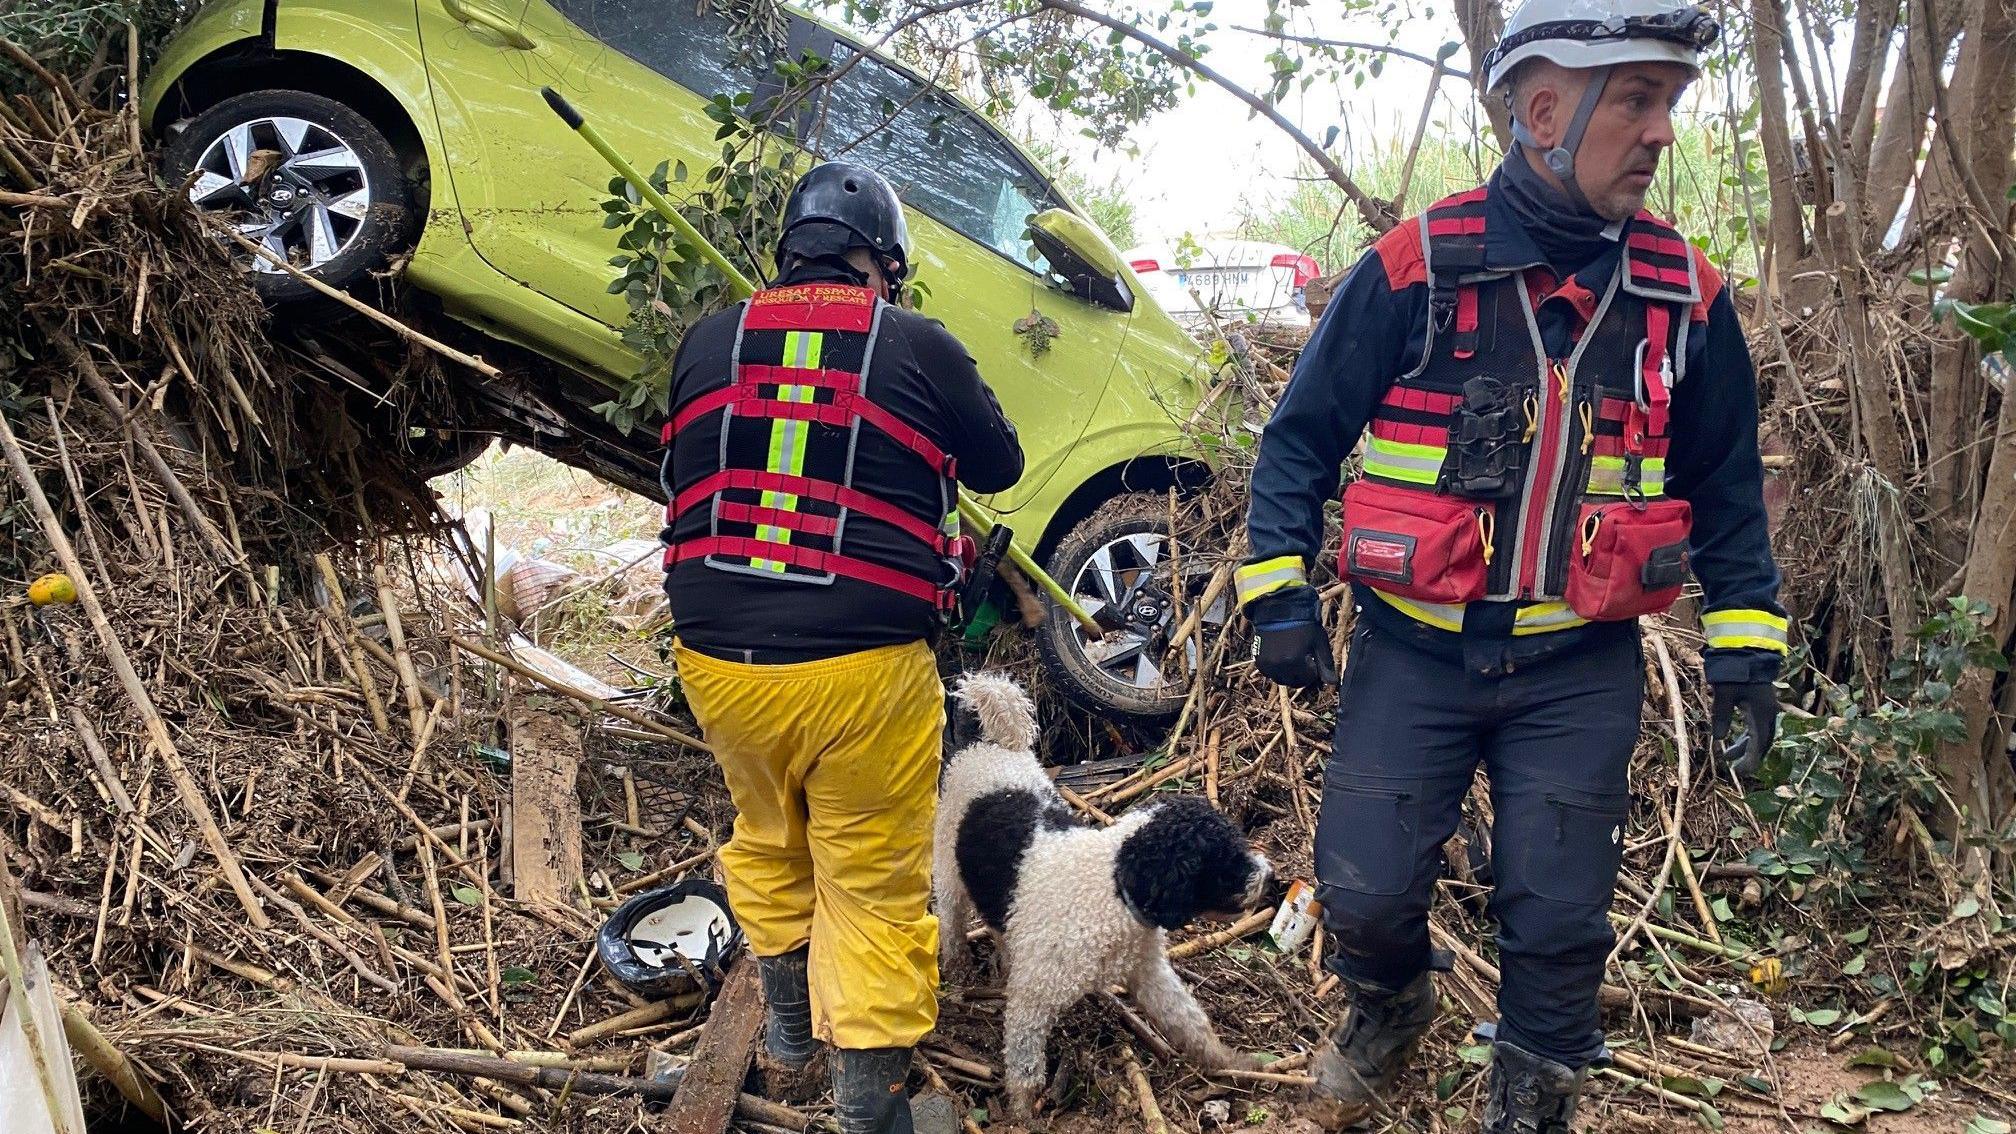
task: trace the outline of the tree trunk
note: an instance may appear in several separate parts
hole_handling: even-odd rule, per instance
[[[1977,517],[1962,592],[1967,598],[1990,603],[1989,631],[2000,648],[2007,651],[2016,620],[2016,490],[2016,390],[2003,397],[1981,509]],[[2006,732],[1993,724],[1994,672],[1980,669],[1970,671],[1957,687],[1954,708],[1966,725],[1965,739],[1941,748],[1940,770],[1949,792],[1975,825],[1995,830],[2016,808],[2016,783],[2004,748]]]
[[[1857,6],[1848,72],[1841,93],[1841,103],[1833,118],[1844,173],[1859,185],[1864,182],[1873,145],[1876,95],[1881,88],[1885,62],[1899,16],[1899,5],[1893,0],[1863,4]]]
[[[1958,300],[1972,303],[2007,298],[2016,287],[2016,267],[2007,255],[2008,241],[1999,241],[1984,226],[2010,232],[2010,202],[1989,192],[1995,214],[1980,219],[1970,207],[1968,181],[1982,189],[2005,190],[2012,178],[2011,147],[2016,135],[2016,14],[2005,0],[1976,0],[1969,14],[1961,52],[1962,62],[1970,62],[1968,88],[1948,90],[1947,101],[1964,167],[1956,167],[1949,158],[1936,164],[1946,171],[1942,188],[1974,221],[1960,225],[1962,252],[1947,294]],[[1933,353],[1928,459],[1933,465],[1928,491],[1933,514],[1950,520],[1965,516],[1973,499],[1983,456],[1966,448],[1980,422],[1966,411],[1978,401],[1980,380],[1973,341],[1950,331],[1943,333]],[[1970,111],[1963,118],[1952,106],[1964,100]]]
[[[1486,90],[1482,62],[1485,56],[1498,42],[1502,35],[1503,18],[1500,0],[1457,0],[1455,8],[1460,31],[1474,68],[1471,78],[1503,152],[1509,152],[1512,141],[1510,111],[1504,100],[1493,96]]]
[[[1931,84],[1955,37],[1958,26],[1931,28],[1919,15],[1915,1],[1907,14],[1904,48],[1884,99],[1866,178],[1868,221],[1866,246],[1876,247],[1895,220],[1911,184],[1926,133],[1933,100]]]
[[[1756,75],[1756,92],[1761,105],[1759,127],[1765,159],[1770,201],[1769,231],[1774,275],[1781,279],[1806,256],[1808,251],[1789,126],[1790,117],[1785,96],[1786,81],[1780,17],[1773,0],[1752,0],[1752,49]]]

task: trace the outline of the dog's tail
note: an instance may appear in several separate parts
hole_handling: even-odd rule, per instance
[[[1038,735],[1033,702],[1020,685],[1006,676],[985,673],[968,675],[960,679],[954,690],[954,695],[960,705],[977,717],[984,740],[1001,747],[1017,751],[1033,751]]]

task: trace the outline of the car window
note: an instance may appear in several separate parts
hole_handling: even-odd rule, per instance
[[[1000,135],[972,112],[929,87],[865,54],[842,42],[835,44],[833,70],[847,69],[825,89],[813,118],[811,147],[823,157],[853,161],[881,171],[893,181],[905,203],[1034,271],[1027,258],[1027,217],[1056,205],[1046,186]]]
[[[729,20],[710,5],[701,6],[687,0],[549,0],[566,18],[605,44],[705,98],[758,90],[771,73],[773,49],[739,34]]]

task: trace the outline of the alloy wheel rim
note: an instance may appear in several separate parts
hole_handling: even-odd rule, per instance
[[[1212,574],[1209,564],[1183,562],[1180,604],[1171,590],[1175,564],[1167,558],[1168,536],[1152,532],[1123,535],[1100,546],[1075,573],[1069,588],[1074,599],[1094,617],[1110,607],[1117,608],[1126,626],[1097,638],[1081,626],[1073,627],[1077,649],[1104,677],[1134,689],[1164,691],[1180,687],[1200,663],[1203,630],[1224,624],[1230,609],[1223,595],[1216,596],[1198,620],[1198,628],[1186,637],[1177,656],[1170,656],[1169,644],[1182,622],[1189,619]]]
[[[239,234],[265,248],[287,264],[312,273],[340,255],[358,239],[372,203],[372,187],[356,149],[327,127],[292,116],[267,116],[238,123],[210,142],[198,160],[188,199],[199,208],[230,215]],[[262,257],[253,256],[251,266],[260,273],[279,274],[284,270]]]

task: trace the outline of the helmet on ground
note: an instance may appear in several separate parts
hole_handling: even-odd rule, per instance
[[[606,969],[624,986],[639,995],[662,998],[686,992],[717,989],[729,963],[744,944],[743,935],[732,914],[725,890],[705,879],[690,879],[637,895],[618,908],[597,934],[597,951]]]
[[[1700,53],[1718,40],[1720,24],[1699,5],[1668,0],[1525,0],[1507,22],[1502,39],[1483,59],[1487,90],[1498,90],[1522,61],[1541,57],[1567,69],[1606,68],[1629,62],[1672,62],[1700,71]]]
[[[842,254],[851,247],[864,247],[899,264],[892,276],[899,283],[910,271],[909,235],[900,200],[887,180],[871,169],[853,163],[834,161],[815,166],[800,179],[787,201],[778,249],[780,262],[787,254],[816,255]]]

